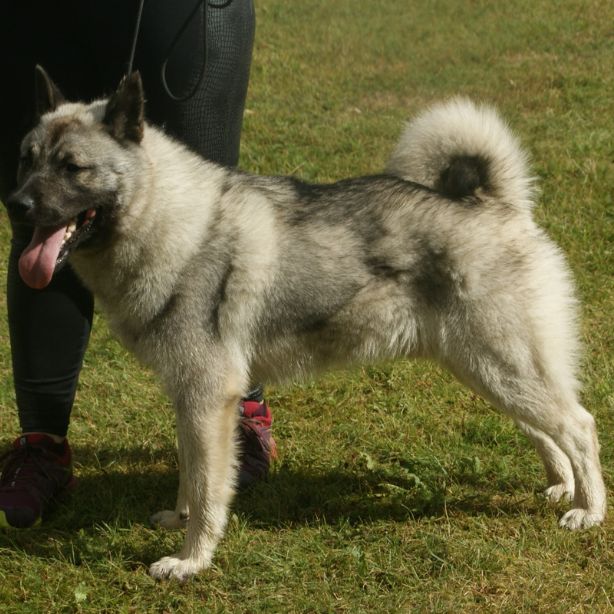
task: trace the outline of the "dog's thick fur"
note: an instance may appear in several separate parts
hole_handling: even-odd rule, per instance
[[[225,527],[237,470],[236,430],[239,400],[253,381],[279,380],[339,365],[402,357],[433,358],[515,421],[534,444],[545,465],[548,481],[547,496],[555,501],[567,495],[575,502],[559,523],[573,530],[601,523],[607,509],[594,420],[578,401],[576,305],[570,274],[560,251],[532,221],[533,183],[517,141],[493,110],[459,98],[432,108],[408,125],[383,175],[341,181],[331,185],[310,185],[292,178],[257,177],[205,161],[143,120],[143,94],[138,74],[127,78],[108,102],[64,103],[52,82],[38,70],[40,123],[23,139],[20,186],[9,200],[9,211],[39,226],[58,229],[86,208],[96,213],[90,235],[70,255],[71,263],[94,294],[123,343],[159,374],[176,408],[179,449],[180,485],[176,510],[157,513],[153,521],[165,527],[188,526],[183,550],[151,565],[152,576],[183,579],[208,566]],[[26,282],[38,287],[35,258],[25,255],[22,273]],[[38,254],[47,231],[42,231],[30,252]]]

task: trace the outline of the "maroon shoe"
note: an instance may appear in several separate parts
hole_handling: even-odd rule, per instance
[[[12,448],[0,458],[4,465],[0,478],[0,528],[27,528],[40,525],[42,515],[57,496],[74,483],[71,459],[71,452],[68,442],[55,443],[52,438],[44,434],[34,433],[21,436],[15,440]]]
[[[271,462],[276,456],[276,445],[271,432],[272,418],[270,410],[265,401],[243,400],[241,404],[240,433],[240,454],[239,489],[244,489],[256,481],[267,476]]]

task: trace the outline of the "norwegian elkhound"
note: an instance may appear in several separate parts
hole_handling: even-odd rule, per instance
[[[186,578],[208,566],[225,527],[236,478],[238,402],[252,381],[280,380],[344,364],[411,356],[434,358],[512,419],[534,444],[546,467],[549,499],[573,498],[573,507],[559,523],[573,530],[601,523],[607,510],[594,419],[578,402],[576,304],[570,274],[560,251],[531,220],[534,186],[520,144],[492,109],[459,98],[434,106],[408,125],[383,174],[340,181],[329,185],[312,185],[290,177],[260,177],[205,161],[145,121],[142,83],[137,73],[125,78],[111,98],[86,104],[66,102],[43,70],[37,67],[39,122],[22,141],[19,186],[7,201],[10,215],[35,226],[32,241],[19,259],[22,279],[33,288],[43,288],[67,258],[94,294],[124,344],[159,374],[177,410],[180,480],[176,510],[157,513],[153,522],[165,527],[188,526],[183,550],[151,565],[152,576]],[[255,237],[263,249],[253,249]]]

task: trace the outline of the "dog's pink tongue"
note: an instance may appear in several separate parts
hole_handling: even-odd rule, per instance
[[[20,275],[25,283],[33,289],[41,289],[47,286],[51,281],[65,232],[65,226],[59,227],[36,227],[31,241],[20,257],[18,266]]]

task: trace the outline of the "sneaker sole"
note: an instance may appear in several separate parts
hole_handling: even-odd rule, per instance
[[[42,524],[42,517],[40,516],[36,519],[34,523],[25,527],[17,527],[11,524],[6,517],[6,514],[4,510],[0,510],[0,529],[19,530],[36,528]],[[77,487],[78,479],[73,475],[65,486],[54,498],[50,506],[50,508],[56,503],[60,502],[68,498],[74,489]]]
[[[33,528],[38,527],[42,521],[41,517],[38,517],[33,524],[26,527],[17,527],[9,523],[3,510],[0,510],[0,529],[8,529],[19,530]]]

